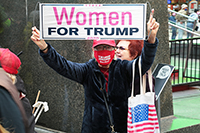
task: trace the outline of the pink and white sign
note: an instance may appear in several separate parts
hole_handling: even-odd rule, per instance
[[[144,40],[146,35],[146,4],[63,4],[45,3],[41,3],[40,6],[40,38],[47,40],[62,40],[66,39],[71,40],[99,39],[113,39],[117,40],[121,39]]]

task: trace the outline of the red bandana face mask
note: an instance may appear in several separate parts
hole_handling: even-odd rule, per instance
[[[113,59],[115,54],[115,50],[111,51],[105,50],[101,50],[103,51],[94,51],[94,56],[98,63],[103,66],[109,65]]]

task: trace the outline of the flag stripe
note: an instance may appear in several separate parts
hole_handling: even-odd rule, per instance
[[[157,123],[159,122],[146,122],[148,123],[143,123],[135,125],[136,124],[128,124],[128,128],[132,128],[135,127],[137,128],[142,126],[155,125],[157,128],[159,124]]]
[[[144,127],[140,129],[128,130],[126,131],[134,131],[138,133],[139,132],[151,131],[155,131],[155,130],[160,128],[156,127],[155,128],[153,127]]]
[[[147,122],[145,123],[141,123],[136,125],[135,123],[133,126],[129,126],[128,124],[128,131],[131,131],[136,130],[134,131],[138,130],[136,131],[143,129],[149,129],[147,130],[155,129],[159,129],[158,121],[157,123],[151,123]]]
[[[144,128],[136,130],[131,130],[133,131],[129,130],[128,129],[128,133],[139,133],[140,132],[145,133],[143,132],[149,133],[153,133],[159,128],[156,129],[152,127],[153,128]]]

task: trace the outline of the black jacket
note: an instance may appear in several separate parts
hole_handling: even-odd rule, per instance
[[[33,114],[32,113],[32,107],[28,98],[25,96],[25,97],[21,99],[21,101],[23,105],[27,118],[28,122],[28,125],[29,133],[36,133],[35,128],[35,118]],[[17,81],[15,85],[19,93],[22,93],[26,95],[26,90],[24,84],[24,82],[19,75],[15,75],[17,76]]]
[[[21,133],[28,133],[27,119],[25,113],[24,109],[20,100],[19,99],[19,94],[17,91],[15,86],[13,85],[11,80],[6,73],[1,67],[0,70],[0,124],[10,132]]]

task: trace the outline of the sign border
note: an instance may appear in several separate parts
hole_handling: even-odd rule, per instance
[[[55,3],[40,3],[39,9],[40,11],[40,31],[41,29],[42,33],[40,33],[40,39],[49,40],[89,40],[91,39],[83,38],[67,38],[59,37],[61,38],[57,37],[44,37],[44,33],[42,29],[43,29],[43,15],[44,17],[43,12],[43,6],[54,6],[52,5],[61,6],[76,6],[93,5],[97,5],[95,4],[75,4],[57,3],[53,4]],[[104,39],[107,40],[113,39],[116,40],[124,40],[122,39],[127,40],[145,40],[146,36],[146,12],[147,8],[146,10],[147,4],[145,3],[143,4],[100,4],[103,6],[142,6],[143,8],[143,14],[144,12],[143,17],[144,15],[143,21],[144,19],[143,24],[143,32],[142,30],[143,35],[142,36],[144,37],[138,38],[125,38],[121,37],[116,38],[104,37],[98,38],[104,40]],[[92,38],[91,40],[93,40]]]

